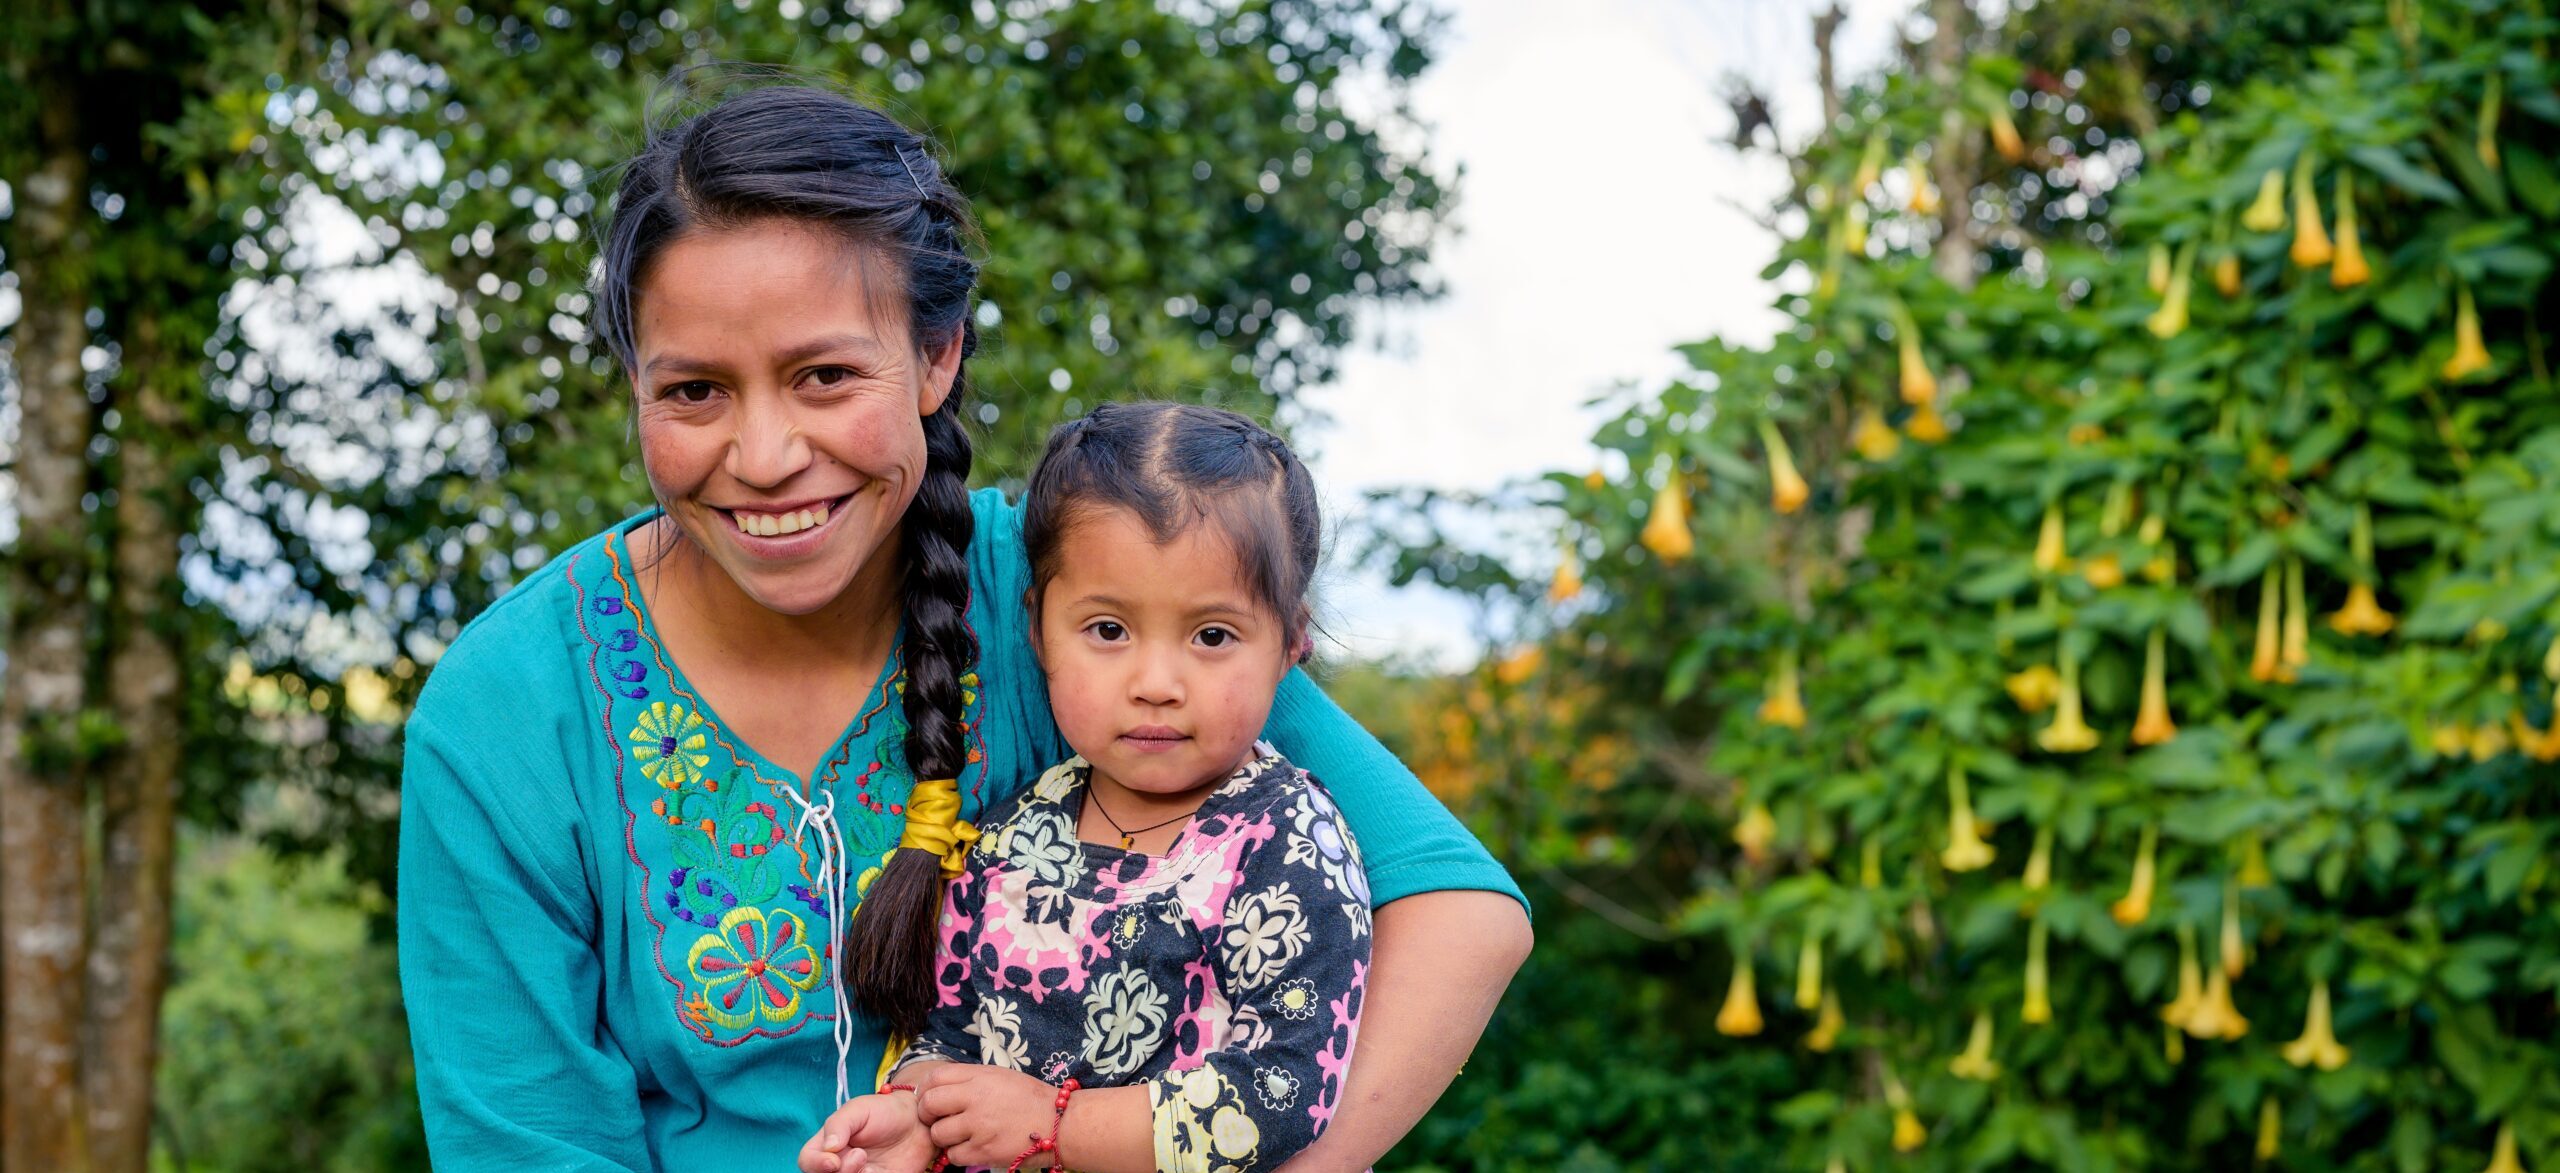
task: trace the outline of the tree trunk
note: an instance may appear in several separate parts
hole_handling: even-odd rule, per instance
[[[1837,2],[1813,18],[1813,34],[1817,57],[1817,82],[1820,93],[1823,122],[1820,138],[1828,138],[1837,132],[1843,111],[1837,82],[1834,43],[1837,31],[1846,18],[1846,12]]]
[[[15,328],[21,421],[14,471],[19,532],[10,585],[10,626],[5,699],[0,699],[0,986],[8,993],[0,1017],[0,1067],[7,1071],[5,1100],[0,1100],[0,1171],[7,1173],[85,1173],[87,1158],[80,1100],[78,1026],[82,1021],[85,847],[79,723],[85,695],[88,529],[83,503],[92,415],[83,366],[91,262],[89,182],[73,82],[57,57],[34,68],[39,166],[20,186],[19,246],[13,260],[21,282],[22,316]]]
[[[1968,126],[1959,89],[1965,56],[1964,41],[1971,13],[1967,0],[1932,0],[1931,13],[1937,29],[1929,48],[1929,74],[1946,104],[1941,119],[1941,130],[1933,151],[1932,169],[1941,197],[1941,232],[1935,249],[1933,268],[1943,279],[1968,292],[1975,286],[1978,245],[1973,236],[1971,213],[1978,141]]]
[[[111,598],[108,697],[125,740],[99,772],[103,853],[97,887],[97,912],[90,951],[84,1084],[92,1161],[98,1173],[144,1173],[148,1165],[159,1016],[170,937],[176,791],[181,731],[179,658],[172,629],[179,535],[173,523],[171,453],[177,430],[167,381],[178,379],[189,356],[163,353],[157,320],[147,313],[136,320],[126,362],[129,380],[123,406],[128,422],[121,442]]]

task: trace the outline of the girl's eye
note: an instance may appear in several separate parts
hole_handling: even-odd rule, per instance
[[[713,385],[702,381],[690,381],[666,387],[661,396],[688,405],[699,405],[708,401],[717,392]]]
[[[1088,630],[1098,638],[1108,642],[1119,642],[1126,634],[1126,630],[1121,624],[1106,620],[1093,624]]]
[[[1201,631],[1196,638],[1206,647],[1214,649],[1226,646],[1236,640],[1234,633],[1220,627],[1209,627]]]

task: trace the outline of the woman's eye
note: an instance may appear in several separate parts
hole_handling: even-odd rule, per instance
[[[669,386],[662,392],[662,396],[689,405],[698,405],[706,402],[716,393],[716,389],[710,383],[699,381],[690,381]]]
[[[851,380],[856,374],[850,367],[830,365],[811,369],[808,374],[808,381],[819,387],[834,387]]]
[[[1235,641],[1237,637],[1231,632],[1223,628],[1211,627],[1201,631],[1196,638],[1205,646],[1213,649],[1225,646]]]
[[[1092,625],[1088,630],[1098,638],[1108,642],[1117,642],[1126,636],[1126,629],[1120,624],[1110,621],[1101,621]]]

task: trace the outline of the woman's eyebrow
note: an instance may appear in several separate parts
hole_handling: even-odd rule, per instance
[[[783,349],[773,357],[776,367],[790,367],[824,355],[840,351],[850,351],[866,358],[878,350],[878,343],[867,335],[843,333],[814,338]],[[726,373],[727,367],[720,362],[667,353],[652,358],[643,365],[643,375],[653,376],[676,373],[699,374]]]

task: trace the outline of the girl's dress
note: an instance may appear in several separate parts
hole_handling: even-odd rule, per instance
[[[1219,1173],[1276,1167],[1316,1138],[1334,1111],[1354,1044],[1370,951],[1370,894],[1359,851],[1327,790],[1268,746],[1257,745],[1256,755],[1207,798],[1166,854],[1154,857],[1078,840],[1076,825],[1092,768],[1079,756],[1061,764],[991,815],[963,873],[947,886],[936,960],[939,1004],[900,1060],[941,1059],[1009,1068],[1055,1083],[1072,1077],[1088,1087],[1145,1084],[1150,1091],[1156,1169],[1172,1173]]]

